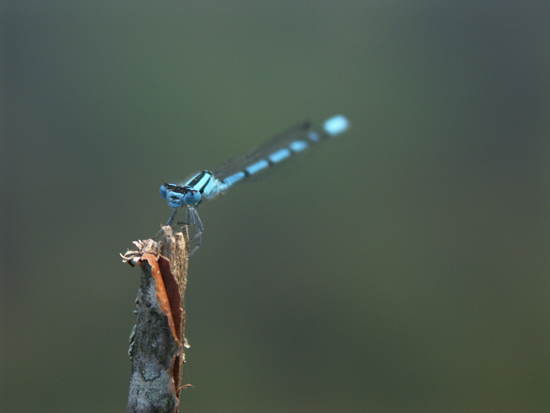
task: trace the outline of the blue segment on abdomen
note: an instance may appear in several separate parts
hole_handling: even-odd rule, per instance
[[[314,142],[319,142],[320,140],[319,134],[314,131],[310,131],[308,134],[309,139],[313,141]]]
[[[349,127],[349,122],[347,118],[341,115],[337,115],[325,121],[323,127],[327,134],[334,136],[342,133],[346,131]]]
[[[250,175],[254,174],[259,171],[268,167],[269,165],[268,161],[266,160],[261,160],[253,164],[246,168],[246,170]]]
[[[284,148],[268,156],[269,160],[274,163],[277,163],[285,159],[291,155],[290,149]]]
[[[304,150],[308,147],[308,143],[304,141],[300,140],[298,140],[293,142],[289,145],[291,149],[295,152],[299,152]]]
[[[228,186],[230,186],[237,182],[241,180],[245,177],[245,173],[242,171],[230,176],[223,180],[224,183]]]

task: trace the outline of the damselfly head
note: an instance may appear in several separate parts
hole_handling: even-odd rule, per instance
[[[180,186],[173,184],[163,184],[160,188],[160,194],[164,199],[168,200],[169,205],[173,208],[180,208],[184,206],[193,206],[198,204],[201,200],[201,193],[198,191],[188,186]]]

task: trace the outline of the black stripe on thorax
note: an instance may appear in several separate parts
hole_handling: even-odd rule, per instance
[[[212,181],[213,177],[211,173],[209,173],[209,171],[203,171],[203,176],[207,174],[208,173],[209,175],[209,177],[205,183],[199,190],[199,191],[201,194],[202,195],[206,186]]]
[[[193,187],[203,178],[207,171],[202,171],[196,175],[194,179],[187,184],[189,186]]]

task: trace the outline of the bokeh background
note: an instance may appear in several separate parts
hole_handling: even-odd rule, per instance
[[[140,272],[122,264],[119,255],[136,239],[152,236],[171,211],[157,193],[161,181],[183,180],[197,170],[214,168],[303,119],[318,124],[336,112],[351,118],[353,130],[265,182],[237,186],[222,197],[199,208],[206,229],[201,248],[191,261],[186,304],[190,344],[183,382],[196,386],[183,392],[182,412],[546,412],[550,411],[550,6],[547,1],[371,1],[33,2],[3,1],[1,17],[2,172],[1,369],[1,412],[121,412],[126,408],[130,363],[126,354]]]

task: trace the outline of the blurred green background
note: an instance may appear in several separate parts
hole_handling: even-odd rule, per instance
[[[309,119],[316,124],[339,112],[351,118],[353,130],[322,147],[314,156],[266,181],[239,186],[199,209],[205,226],[203,245],[191,261],[187,297],[189,351],[183,381],[196,387],[182,392],[182,412],[546,412],[550,406],[550,2],[546,1],[407,2],[397,1],[76,2],[3,2],[1,18],[2,171],[1,374],[1,412],[121,412],[126,408],[130,363],[126,354],[140,272],[122,264],[119,255],[136,239],[152,236],[171,211],[157,191],[162,180],[181,181],[198,170],[214,168],[299,121]]]

